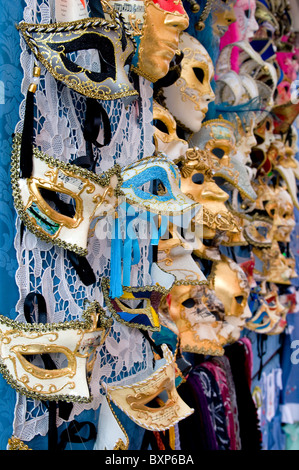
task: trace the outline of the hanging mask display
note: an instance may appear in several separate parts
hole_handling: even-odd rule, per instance
[[[92,302],[82,315],[84,320],[56,323],[29,323],[14,321],[2,316],[0,320],[1,340],[1,373],[10,385],[20,393],[29,397],[42,400],[64,400],[83,403],[91,400],[87,379],[88,374],[92,373],[92,356],[96,348],[103,344],[112,324],[111,320],[106,317],[104,312],[97,302]],[[38,294],[33,295],[38,298],[39,315],[46,314],[45,300]],[[63,361],[60,368],[51,358],[51,354],[63,356]],[[28,295],[25,302],[30,302],[32,296]]]
[[[102,18],[87,18],[71,22],[48,24],[28,24],[22,21],[18,26],[29,47],[35,55],[37,59],[55,78],[84,96],[95,99],[108,100],[122,98],[127,105],[139,95],[129,81],[125,67],[130,66],[135,50],[135,45],[130,35],[117,14],[115,14],[112,22]],[[83,50],[92,50],[97,50],[100,63],[97,71],[89,70],[84,64],[80,63],[77,53]]]
[[[225,311],[224,319],[235,328],[231,334],[230,341],[235,342],[239,337],[241,332],[244,327],[246,322],[252,315],[247,302],[250,290],[247,278],[244,272],[240,266],[228,257],[222,255],[221,261],[214,262],[210,278],[210,287],[214,290],[216,295],[223,304]]]
[[[213,90],[210,84],[214,74],[214,69],[212,61],[208,53],[198,40],[191,36],[187,32],[183,32],[180,37],[179,47],[182,51],[184,55],[181,64],[181,71],[180,78],[173,84],[167,87],[163,88],[163,94],[165,98],[165,106],[175,119],[178,125],[189,133],[198,132],[208,110],[208,104],[216,98]]]
[[[70,163],[65,163],[46,155],[35,147],[33,149],[33,166],[31,178],[20,178],[20,158],[21,136],[17,134],[14,138],[12,157],[12,166],[11,177],[14,190],[14,203],[20,217],[24,223],[37,237],[72,251],[80,255],[87,255],[88,231],[92,220],[96,217],[113,213],[118,203],[119,190],[121,182],[120,168],[117,164],[105,174],[99,175]],[[56,208],[52,207],[55,202]]]
[[[291,279],[298,277],[295,268],[295,258],[284,256],[280,249],[278,242],[274,241],[273,242],[270,248],[265,248],[259,249],[255,246],[252,251],[256,261],[254,273],[256,274],[259,279],[276,284],[280,284],[291,285]]]
[[[148,377],[141,381],[127,385],[112,385],[102,382],[108,401],[111,401],[127,415],[130,419],[143,428],[153,431],[160,431],[168,429],[180,421],[193,413],[193,411],[180,397],[177,392],[175,385],[175,363],[173,355],[167,346],[164,343],[161,347],[163,351],[164,357],[159,361],[157,361],[156,370]]]
[[[175,120],[166,108],[154,101],[153,104],[153,113],[154,135],[154,139],[156,151],[159,152],[165,153],[170,160],[174,161],[185,154],[188,149],[188,142],[178,137],[177,132],[177,125]]]
[[[137,49],[132,61],[132,70],[138,74],[144,77],[153,83],[166,75],[169,69],[170,62],[178,51],[179,37],[181,32],[187,28],[189,24],[189,19],[181,1],[157,0],[137,0],[123,1],[109,0],[109,5],[123,15],[126,24],[137,44]]]

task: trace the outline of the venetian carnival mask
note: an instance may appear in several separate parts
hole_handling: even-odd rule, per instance
[[[210,152],[197,149],[188,149],[185,155],[185,159],[181,164],[180,169],[182,176],[181,189],[188,197],[201,204],[201,208],[194,218],[195,223],[203,226],[203,238],[212,238],[217,230],[233,232],[238,232],[238,225],[232,213],[225,207],[225,202],[229,199],[229,195],[216,184],[213,178],[213,164]]]
[[[212,22],[212,26],[213,32],[216,36],[221,37],[225,34],[228,29],[230,25],[236,21],[235,7],[236,0],[229,0],[225,1],[221,0],[215,0],[212,4],[211,8]]]
[[[247,302],[250,290],[247,278],[244,272],[240,266],[228,257],[222,255],[221,260],[213,263],[212,271],[210,277],[210,288],[214,290],[216,295],[223,304],[225,312],[224,319],[235,328],[234,329],[229,339],[229,343],[238,340],[241,331],[244,327],[246,322],[252,315]]]
[[[156,151],[159,152],[165,153],[169,159],[173,161],[181,156],[185,154],[185,153],[188,148],[188,142],[184,140],[179,138],[177,134],[177,125],[175,120],[168,110],[159,104],[154,100],[153,107],[154,140]]]
[[[243,198],[247,198],[253,201],[256,199],[256,194],[251,184],[250,180],[251,176],[237,152],[236,147],[235,128],[232,123],[224,119],[218,119],[205,121],[200,131],[192,136],[190,143],[192,146],[209,151],[212,157],[212,173],[214,178],[218,177],[225,181],[227,185],[238,189]]]
[[[252,317],[246,324],[246,328],[260,334],[270,334],[275,331],[275,327],[279,325],[281,327],[283,322],[286,326],[286,321],[282,318],[285,309],[281,303],[280,303],[278,294],[276,290],[268,291],[265,295],[259,295],[259,300],[260,304],[258,307],[256,312],[254,312]]]
[[[252,163],[254,167],[259,169],[265,161],[267,157],[267,152],[271,144],[275,140],[274,134],[274,130],[273,119],[269,114],[254,130],[254,132],[257,143],[257,145],[252,148],[251,157]]]
[[[165,97],[165,106],[173,116],[181,127],[189,132],[196,132],[201,128],[201,124],[208,110],[208,104],[216,98],[211,87],[211,81],[213,77],[214,71],[212,60],[206,50],[197,39],[185,32],[181,34],[179,48],[183,51],[184,56],[181,62],[181,71],[180,78],[171,85],[162,89]]]
[[[253,37],[255,32],[259,29],[258,23],[255,18],[256,4],[256,0],[237,0],[236,5],[235,3],[234,9],[236,17],[236,23],[238,31],[238,40],[247,40]]]
[[[294,258],[285,256],[282,252],[277,241],[274,240],[270,248],[261,248],[253,247],[253,254],[255,258],[255,264],[254,273],[257,280],[261,280],[278,284],[291,285],[291,279],[298,277],[295,268],[296,263]]]
[[[138,382],[131,384],[113,385],[102,382],[108,401],[111,401],[127,415],[130,419],[143,428],[153,431],[162,431],[168,429],[183,419],[192,414],[194,410],[189,407],[180,397],[177,392],[175,384],[175,359],[168,347],[162,343],[163,358],[157,362],[155,370],[151,375]]]
[[[209,355],[220,356],[224,354],[223,345],[227,343],[229,337],[232,331],[232,327],[223,322],[224,313],[224,309],[222,304],[211,289],[206,285],[178,285],[173,287],[164,302],[160,306],[159,313],[161,323],[176,332],[179,338],[181,350],[187,352]]]
[[[113,213],[118,202],[117,197],[121,183],[120,168],[117,164],[106,173],[99,175],[70,163],[65,163],[41,152],[34,146],[33,151],[33,167],[30,179],[20,177],[20,158],[21,136],[16,133],[13,143],[11,176],[13,188],[14,203],[20,217],[24,223],[37,237],[72,251],[80,255],[87,255],[88,232],[91,222],[94,218]]]
[[[11,320],[1,315],[0,322],[1,352],[0,351],[1,372],[8,383],[20,393],[32,398],[44,400],[65,400],[73,402],[87,402],[91,400],[88,384],[87,377],[92,371],[93,362],[92,358],[96,348],[103,343],[110,329],[112,321],[107,318],[97,302],[92,302],[83,313],[83,321],[75,321],[56,323],[28,323]],[[63,356],[63,360],[60,367],[56,365],[51,358],[51,354]],[[39,307],[43,306],[39,297]]]
[[[141,75],[150,81],[155,82],[166,75],[169,69],[170,62],[178,50],[179,40],[180,33],[188,27],[189,23],[189,19],[187,14],[183,7],[181,0],[177,1],[169,0],[147,0],[123,1],[109,0],[109,4],[123,15],[127,26],[137,43],[137,50],[133,60],[132,70]]]
[[[130,35],[124,27],[117,13],[111,21],[101,18],[85,18],[77,21],[51,24],[29,24],[22,22],[17,26],[36,58],[55,78],[84,96],[95,99],[108,100],[122,98],[126,106],[139,95],[128,79],[126,68],[130,66],[135,50],[135,46]],[[81,51],[97,50],[97,66],[93,65],[94,70],[89,69],[80,55]]]

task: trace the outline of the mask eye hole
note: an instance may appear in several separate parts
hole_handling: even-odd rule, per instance
[[[166,134],[169,134],[169,131],[165,123],[159,119],[154,119],[153,124],[157,129]]]
[[[199,67],[193,67],[193,70],[196,77],[199,81],[202,85],[203,84],[205,76],[205,73],[203,69]]]
[[[76,204],[75,200],[71,197],[65,194],[61,194],[57,192],[44,188],[40,188],[40,193],[42,197],[47,203],[51,207],[57,212],[62,215],[73,218],[76,213]]]
[[[264,141],[264,138],[258,135],[255,135],[256,141],[257,141],[257,145],[261,145]]]
[[[267,121],[266,124],[265,128],[266,126],[266,130],[268,130],[269,132],[271,125],[269,121]]]
[[[250,18],[251,14],[251,10],[250,9],[246,9],[245,11],[244,9],[244,13],[246,17],[246,18]]]
[[[197,173],[192,176],[192,182],[199,185],[203,184],[204,180],[204,175],[200,173]]]
[[[187,299],[183,302],[182,303],[183,306],[189,309],[194,307],[195,305],[195,300],[192,298],[188,298],[190,299]]]
[[[220,159],[224,156],[225,152],[223,149],[219,148],[214,148],[212,151],[212,152],[216,157]]]
[[[241,305],[243,301],[244,297],[245,296],[240,295],[238,296],[236,296],[235,299],[238,304]]]

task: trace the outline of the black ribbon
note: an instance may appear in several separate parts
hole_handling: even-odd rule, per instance
[[[34,104],[34,93],[28,90],[27,92],[26,101],[25,113],[23,127],[21,146],[20,153],[20,178],[30,178],[32,174],[33,164],[33,136]]]
[[[69,442],[74,443],[84,443],[96,438],[97,433],[96,428],[94,424],[88,421],[80,422],[73,420],[68,426],[61,434],[59,443],[56,450],[64,450],[66,446]],[[86,425],[89,429],[89,433],[86,438],[81,436],[80,432]]]

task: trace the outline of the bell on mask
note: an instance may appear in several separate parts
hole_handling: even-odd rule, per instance
[[[179,47],[182,51],[184,55],[181,64],[181,72],[180,77],[171,85],[162,89],[165,100],[164,99],[165,106],[174,118],[179,126],[188,133],[198,132],[201,126],[207,112],[209,103],[215,99],[215,95],[210,84],[214,74],[214,69],[212,61],[208,53],[198,40],[187,33],[183,32],[180,37]]]
[[[223,255],[222,254],[222,259],[213,263],[213,265],[210,277],[210,288],[214,290],[215,294],[224,305],[224,319],[234,328],[229,338],[229,342],[234,342],[238,340],[247,320],[252,316],[247,302],[250,290],[247,278],[243,270],[239,265],[229,258]]]
[[[56,401],[63,400],[82,403],[89,402],[91,398],[88,383],[88,377],[92,373],[93,361],[93,356],[97,347],[103,344],[113,322],[106,315],[97,302],[92,302],[82,315],[84,320],[56,323],[29,323],[14,321],[2,316],[0,320],[1,340],[0,358],[2,375],[9,384],[20,393],[28,397],[41,400],[52,400]],[[55,362],[51,357],[60,357],[60,363]]]
[[[155,369],[153,373],[139,382],[119,385],[113,385],[101,382],[107,398],[108,402],[112,402],[140,427],[153,431],[162,431],[170,428],[183,419],[191,415],[194,410],[187,405],[180,397],[177,392],[175,384],[176,367],[174,357],[168,347],[162,343],[163,358],[157,361]]]
[[[127,28],[135,39],[137,46],[136,52],[133,57],[131,69],[139,75],[154,83],[165,76],[168,72],[171,61],[176,54],[179,48],[179,35],[189,26],[189,19],[181,1],[149,0],[122,0],[118,1],[114,0],[109,0],[107,3],[113,10],[119,12],[123,17]],[[106,16],[112,11],[107,7]]]

